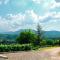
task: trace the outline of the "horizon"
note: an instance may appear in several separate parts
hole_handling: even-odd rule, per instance
[[[11,0],[0,0],[0,32],[8,32],[12,31],[10,32],[19,31],[21,29],[34,29],[35,31],[38,21],[41,25],[43,30],[48,31],[54,31],[52,30],[56,31],[60,31],[60,0],[13,0],[15,1]]]
[[[0,32],[0,34],[10,34],[11,33],[11,34],[14,33],[14,34],[18,32],[18,33],[24,30],[25,30],[25,29],[21,29],[16,31]],[[60,31],[57,31],[57,30],[41,30],[45,32],[60,32]],[[33,31],[37,31],[37,30],[33,30],[32,28],[31,31],[33,30]],[[27,30],[27,29],[26,29]]]

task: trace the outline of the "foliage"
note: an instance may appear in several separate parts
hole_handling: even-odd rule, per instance
[[[58,39],[54,41],[55,46],[56,45],[59,45],[60,47],[60,39],[59,41]]]
[[[44,46],[48,44],[47,43],[46,40],[42,40],[40,43],[40,46]]]
[[[54,45],[54,40],[49,39],[51,40],[46,40],[46,44],[49,45]]]
[[[0,52],[5,52],[18,51],[26,51],[31,50],[31,45],[29,44],[19,45],[21,44],[15,44],[11,45],[13,44],[9,45],[2,45],[1,43],[0,48]]]
[[[51,39],[46,39],[48,40],[42,40],[40,44],[42,46],[60,46],[60,40],[56,39],[55,40]]]
[[[5,44],[0,44],[0,52],[5,52],[18,51],[24,51],[35,50],[41,47],[53,46],[57,46],[58,45],[59,47],[60,43],[60,40],[56,40],[48,39],[47,40],[43,40],[39,43],[41,44],[37,46],[36,45],[32,45],[34,44],[34,40],[32,43],[31,41],[31,44],[9,44],[11,45]]]
[[[10,40],[4,39],[0,39],[0,44],[16,44],[16,41],[14,40]]]
[[[26,30],[22,32],[21,32],[19,36],[17,37],[16,41],[21,44],[25,44],[32,43],[35,39],[36,41],[36,34],[30,30],[26,31]]]
[[[37,29],[37,36],[36,45],[40,45],[40,43],[42,40],[42,32],[43,34],[42,29],[39,23],[38,22]]]

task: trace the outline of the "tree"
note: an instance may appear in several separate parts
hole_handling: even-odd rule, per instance
[[[19,36],[17,37],[16,41],[21,44],[25,44],[32,43],[36,38],[36,37],[35,33],[30,30],[26,30],[22,32],[21,32]]]
[[[43,32],[40,24],[38,22],[37,29],[37,37],[36,44],[39,45],[41,44],[39,43],[43,40],[42,39]]]

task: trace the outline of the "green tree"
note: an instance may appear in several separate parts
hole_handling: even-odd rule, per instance
[[[36,44],[39,45],[41,44],[39,43],[43,40],[42,39],[43,32],[40,24],[38,22],[37,29],[37,37]]]
[[[53,47],[54,43],[54,40],[50,39],[49,39],[47,40],[46,41],[47,46],[48,45],[52,45]]]
[[[16,41],[21,44],[25,44],[32,43],[35,39],[36,41],[36,34],[30,30],[26,30],[22,32],[21,32],[19,36],[17,37]]]

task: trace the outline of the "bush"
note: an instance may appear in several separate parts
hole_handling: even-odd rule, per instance
[[[55,40],[54,43],[54,45],[60,45],[60,40]]]
[[[46,40],[42,40],[40,43],[40,46],[44,46],[48,44],[47,43]]]
[[[11,45],[2,45],[1,43],[0,48],[0,52],[4,52],[17,51],[26,51],[31,50],[31,45],[29,44],[19,45],[21,44]]]
[[[51,40],[46,40],[46,44],[49,45],[54,45],[54,40],[50,39]]]
[[[36,40],[36,35],[33,31],[29,30],[28,31],[24,31],[20,33],[21,34],[17,37],[16,41],[20,44],[26,44],[30,43],[35,40]]]

